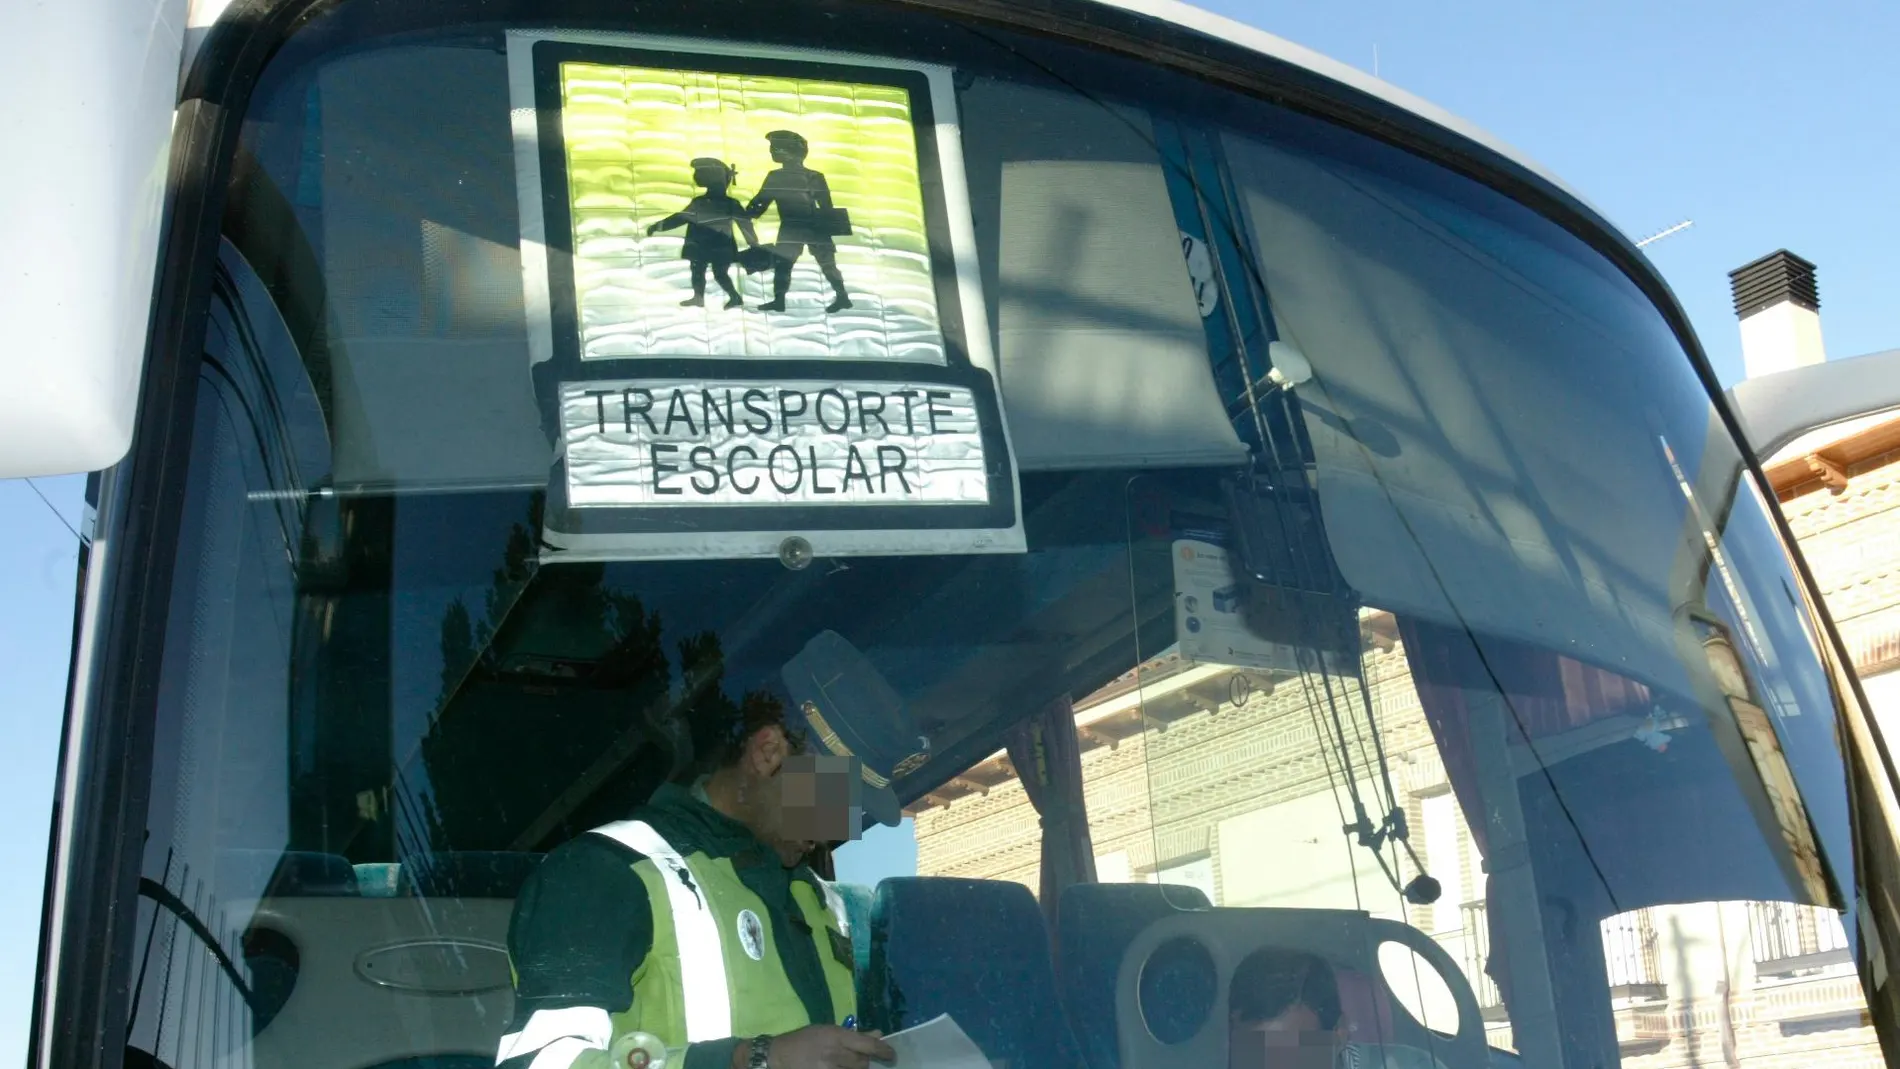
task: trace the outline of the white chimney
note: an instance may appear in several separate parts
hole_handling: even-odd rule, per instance
[[[1815,265],[1783,249],[1729,272],[1735,311],[1739,318],[1746,377],[1750,379],[1825,361],[1825,353],[1818,311],[1819,304]]]

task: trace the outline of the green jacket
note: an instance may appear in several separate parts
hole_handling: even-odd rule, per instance
[[[502,1069],[524,1069],[545,1051],[556,1069],[607,1069],[613,1040],[636,1030],[658,1036],[670,1049],[686,1048],[683,1069],[725,1069],[736,1045],[751,1035],[782,1034],[815,1022],[841,1023],[855,1012],[851,946],[841,906],[816,875],[803,865],[790,870],[744,826],[717,812],[685,788],[667,784],[628,820],[583,835],[552,852],[518,895],[508,937],[516,1000],[514,1018],[496,1056]]]

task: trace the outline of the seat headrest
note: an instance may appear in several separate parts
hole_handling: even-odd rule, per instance
[[[359,892],[355,871],[348,859],[340,855],[316,852],[286,851],[277,862],[265,892],[267,897],[312,897],[357,896]]]
[[[398,893],[429,897],[474,898],[513,898],[544,857],[537,853],[493,851],[434,852],[404,865],[399,875]]]
[[[1080,1069],[1082,1063],[1057,999],[1047,930],[1035,898],[1020,883],[927,877],[886,879],[879,885],[873,905],[865,1007],[866,1021],[888,1031],[913,1026],[947,1012],[995,1064],[1038,1069]]]
[[[1073,932],[1079,936],[1086,932],[1090,939],[1101,938],[1104,926],[1133,925],[1129,937],[1154,920],[1177,911],[1207,909],[1212,907],[1205,893],[1196,887],[1186,885],[1133,883],[1073,884],[1063,890],[1060,908],[1060,934],[1065,940]]]
[[[267,897],[318,897],[357,896],[359,892],[355,871],[346,857],[318,852],[244,848],[228,848],[217,851],[212,884],[219,898],[226,901]]]
[[[1152,922],[1180,911],[1211,908],[1205,893],[1192,886],[1125,883],[1074,884],[1064,890],[1060,904],[1057,956],[1063,996],[1086,1062],[1093,1069],[1118,1069],[1120,1063],[1115,1018],[1116,983],[1121,961],[1132,940]]]

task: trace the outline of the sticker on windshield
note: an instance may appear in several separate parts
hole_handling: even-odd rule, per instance
[[[1256,585],[1240,580],[1226,546],[1196,538],[1176,538],[1171,545],[1175,591],[1176,632],[1181,656],[1186,661],[1199,664],[1218,664],[1301,673],[1297,647],[1262,637],[1249,622],[1250,598]]]
[[[600,559],[775,554],[787,536],[808,539],[816,555],[1022,551],[1016,472],[999,401],[963,172],[954,92],[948,69],[859,56],[625,35],[518,31],[508,37],[533,384],[557,453],[543,535],[544,557]]]
[[[1184,231],[1179,231],[1182,251],[1185,258],[1199,313],[1203,319],[1208,318],[1219,308],[1219,298],[1212,258],[1207,243]]]

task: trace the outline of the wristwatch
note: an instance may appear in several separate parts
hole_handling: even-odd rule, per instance
[[[772,1041],[772,1037],[764,1035],[751,1037],[748,1043],[748,1054],[746,1064],[746,1069],[768,1069],[769,1055]]]

